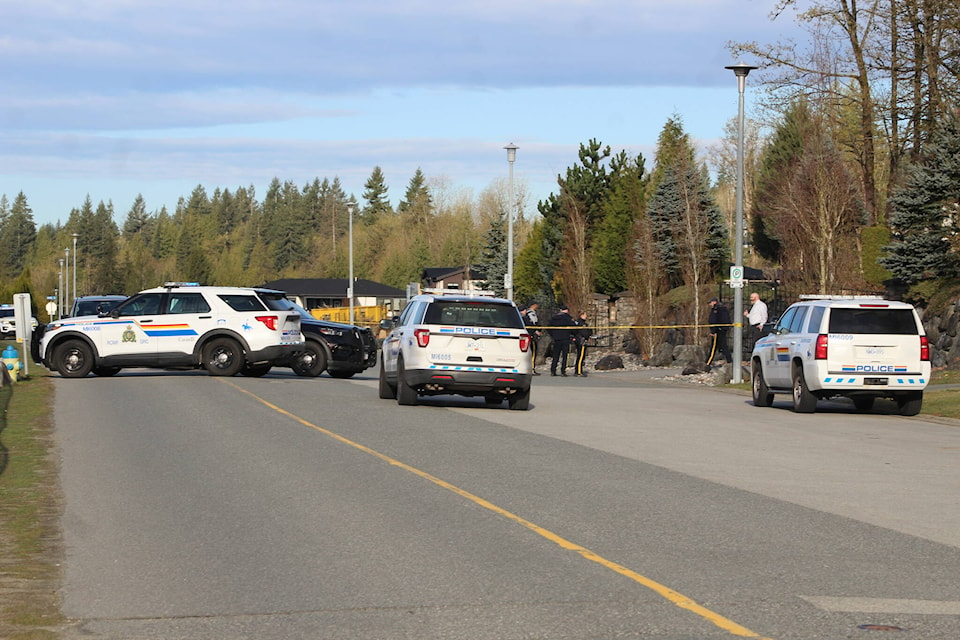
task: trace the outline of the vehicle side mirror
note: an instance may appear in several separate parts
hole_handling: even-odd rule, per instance
[[[394,318],[384,319],[380,321],[379,326],[381,329],[389,331],[395,326],[399,318],[397,317],[392,317]]]
[[[108,315],[112,318],[116,319],[120,317],[120,315],[119,310],[115,308],[110,311]]]

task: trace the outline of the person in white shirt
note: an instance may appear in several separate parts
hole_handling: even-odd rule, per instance
[[[766,304],[760,298],[758,293],[754,292],[750,294],[751,309],[748,311],[744,311],[744,315],[747,319],[748,324],[754,329],[752,333],[754,340],[758,339],[762,333],[763,327],[768,322],[768,313]]]

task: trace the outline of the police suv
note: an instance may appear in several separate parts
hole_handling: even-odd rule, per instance
[[[928,341],[916,310],[909,304],[872,297],[856,296],[801,296],[801,301],[792,305],[783,313],[772,332],[756,342],[751,358],[753,403],[757,406],[771,406],[775,393],[790,393],[794,411],[802,413],[815,412],[818,399],[839,396],[850,397],[858,411],[869,411],[878,397],[893,398],[901,415],[915,415],[920,412],[924,390],[930,380],[931,368]]]
[[[49,323],[43,332],[39,352],[41,362],[49,369],[58,371],[64,377],[83,377],[91,372],[101,376],[112,376],[125,367],[203,367],[212,375],[265,375],[274,364],[287,361],[303,348],[299,314],[289,309],[283,292],[256,288],[199,286],[195,283],[168,283],[163,286],[138,293],[107,312],[98,315],[72,317]]]
[[[385,321],[380,325],[389,332],[382,345],[379,390],[380,399],[396,399],[400,405],[415,405],[420,395],[453,394],[467,396],[483,396],[491,406],[507,400],[510,410],[528,410],[532,377],[531,338],[516,306],[509,300],[494,297],[488,292],[447,289],[427,291],[410,299],[399,317]]]

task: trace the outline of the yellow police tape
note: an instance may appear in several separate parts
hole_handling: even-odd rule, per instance
[[[705,324],[669,325],[617,325],[597,326],[581,325],[549,326],[531,325],[526,328],[536,330],[565,329],[573,330],[580,329],[657,329],[684,328],[735,327],[743,327],[743,323],[721,324]]]

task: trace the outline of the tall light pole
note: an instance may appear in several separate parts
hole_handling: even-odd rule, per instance
[[[743,252],[744,218],[743,206],[744,190],[744,96],[746,81],[749,71],[759,68],[741,62],[737,64],[724,67],[735,72],[738,84],[738,133],[737,156],[736,209],[734,247],[734,267],[739,269],[739,273],[743,274]],[[736,384],[742,382],[743,330],[744,323],[743,306],[743,289],[742,282],[734,288],[734,315],[736,319],[734,329],[733,360],[732,382]]]
[[[509,204],[507,212],[508,217],[507,248],[507,271],[505,275],[504,282],[507,298],[513,301],[513,292],[514,288],[513,279],[513,267],[514,233],[513,229],[514,223],[514,208],[516,204],[516,199],[514,189],[514,164],[518,147],[511,142],[503,148],[507,151],[507,156],[509,167]]]
[[[69,281],[70,257],[70,251],[69,247],[64,249],[65,255],[65,261],[64,266],[65,272],[64,281],[65,283],[64,302],[65,307],[69,302],[70,280]]]
[[[73,242],[73,297],[71,301],[72,306],[72,301],[76,299],[77,295],[77,287],[76,283],[77,277],[77,267],[76,263],[77,259],[77,241],[80,236],[76,233],[72,234],[71,235]]]
[[[348,236],[349,248],[348,252],[349,270],[349,280],[347,289],[347,293],[349,300],[349,324],[354,325],[354,270],[353,247],[353,223],[354,201],[347,202],[348,216]]]
[[[59,265],[58,280],[59,280],[57,293],[58,303],[58,319],[62,319],[63,315],[63,277],[64,259],[60,258],[58,261]]]

